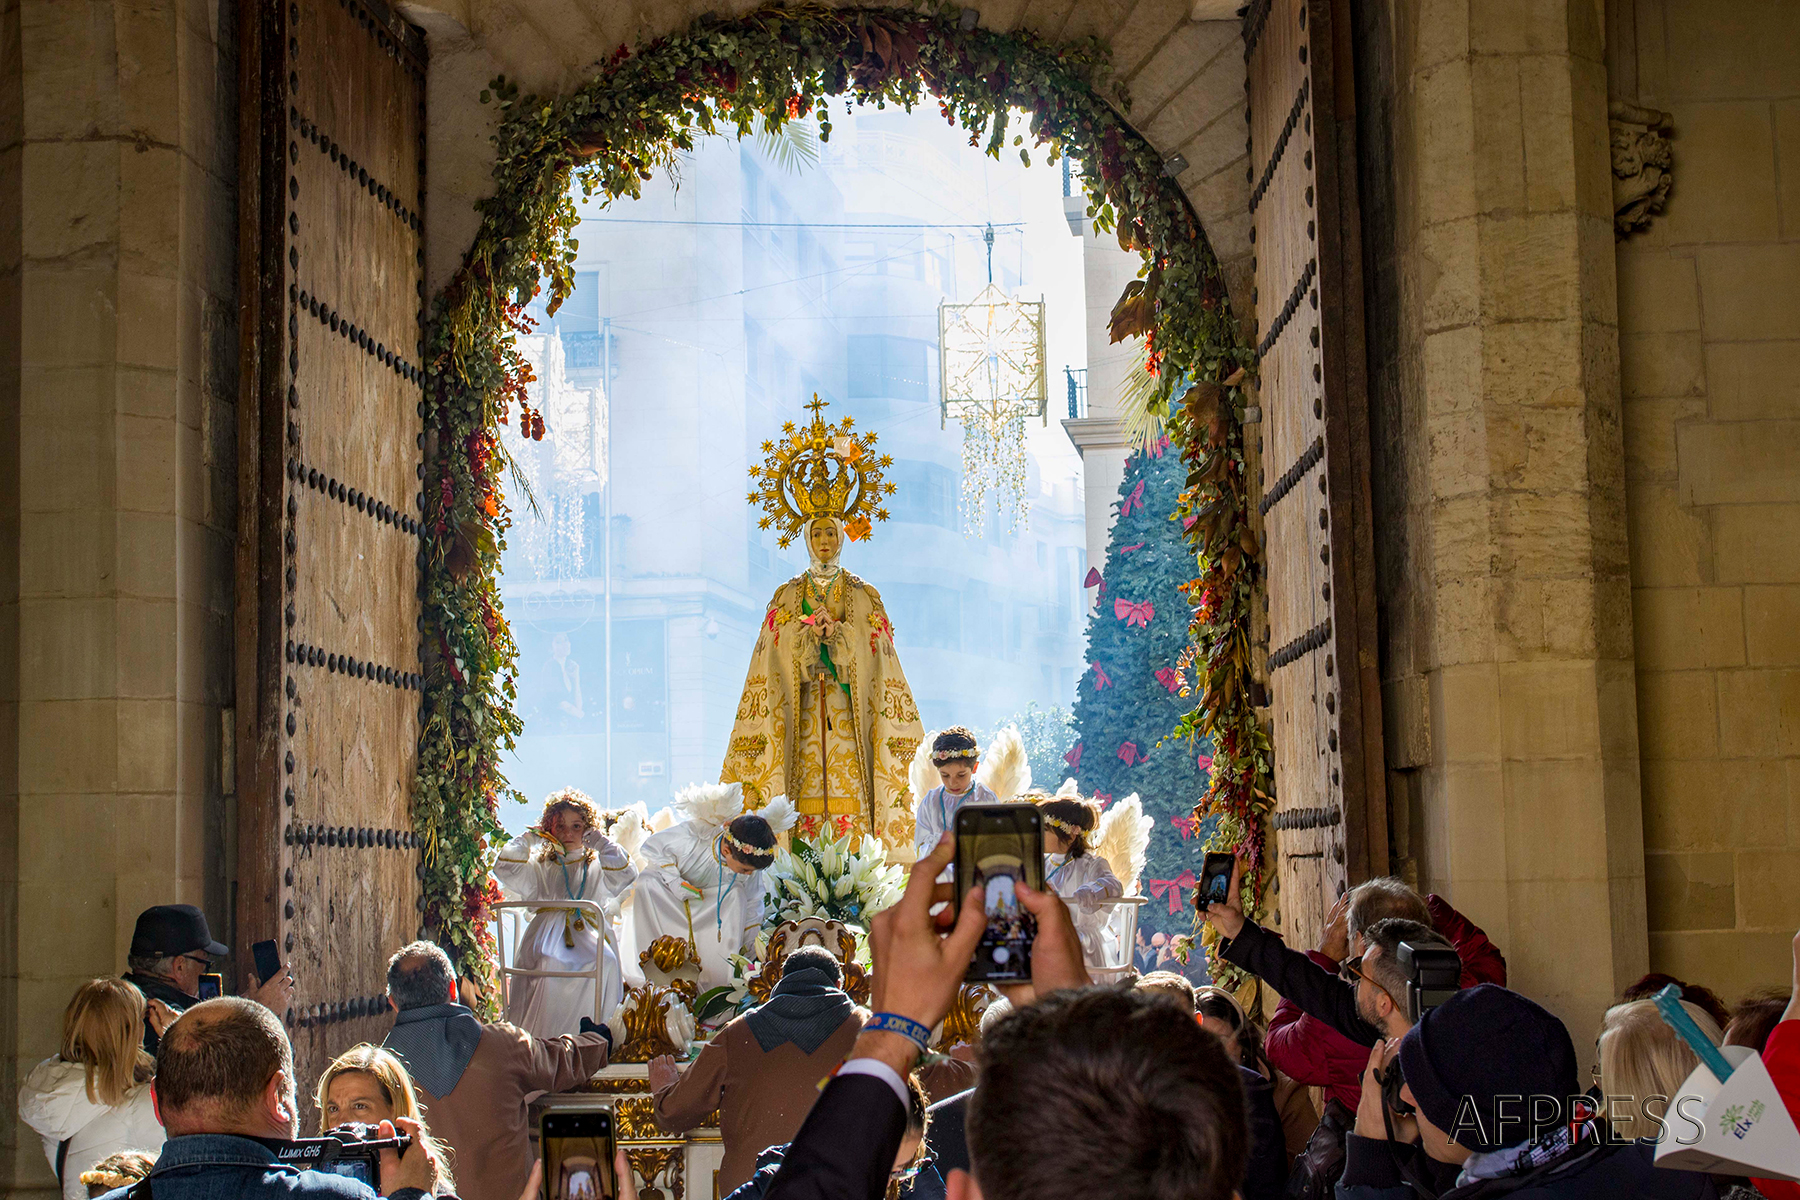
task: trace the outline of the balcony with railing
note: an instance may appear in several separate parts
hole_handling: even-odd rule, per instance
[[[1087,368],[1077,369],[1065,366],[1065,374],[1067,398],[1067,418],[1071,420],[1081,419],[1087,416],[1088,404],[1087,399]]]

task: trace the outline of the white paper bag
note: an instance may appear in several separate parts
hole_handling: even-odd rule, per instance
[[[1800,1134],[1761,1058],[1750,1048],[1727,1046],[1721,1052],[1734,1063],[1734,1070],[1723,1086],[1703,1064],[1686,1079],[1670,1105],[1655,1156],[1656,1166],[1689,1170],[1800,1181]]]

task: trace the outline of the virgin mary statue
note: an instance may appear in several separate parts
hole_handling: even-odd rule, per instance
[[[749,497],[767,509],[760,526],[780,525],[782,546],[801,536],[808,551],[809,569],[778,587],[764,614],[735,721],[720,781],[742,783],[747,805],[754,807],[784,793],[797,808],[801,834],[873,834],[888,847],[890,861],[911,862],[914,852],[908,767],[924,729],[894,646],[893,630],[878,592],[838,563],[845,538],[868,538],[871,518],[887,519],[879,498],[894,491],[880,476],[892,460],[867,453],[876,435],[851,436],[852,418],[828,425],[819,413],[826,403],[814,396],[811,425],[798,431],[788,422],[782,443],[764,443],[768,463],[750,469],[760,489]]]

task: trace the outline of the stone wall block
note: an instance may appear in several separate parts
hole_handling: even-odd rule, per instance
[[[1748,663],[1752,666],[1800,666],[1800,586],[1753,586],[1744,588],[1744,609]]]
[[[1485,570],[1477,575],[1438,572],[1435,576],[1428,604],[1432,610],[1437,662],[1445,667],[1494,661],[1498,638],[1494,618],[1493,582]],[[1449,502],[1440,506],[1440,510],[1465,507],[1479,507],[1478,502]]]
[[[1429,745],[1435,763],[1452,765],[1497,764],[1502,755],[1499,675],[1491,662],[1459,666],[1449,666],[1432,674],[1426,682],[1429,706],[1426,717],[1432,736]]]
[[[109,547],[116,541],[117,551],[112,560],[116,568],[116,577],[110,582],[122,597],[172,601],[181,594],[177,568],[180,542],[174,522],[164,514],[120,511],[105,517],[117,535],[106,540]]]
[[[1794,870],[1794,854],[1790,851],[1743,851],[1736,856],[1737,892],[1741,927],[1783,930],[1792,929],[1795,914],[1800,912],[1800,873]]]
[[[1479,212],[1491,213],[1497,210],[1518,210],[1526,207],[1526,137],[1519,63],[1516,57],[1479,55],[1470,60],[1470,108],[1481,117],[1472,122],[1473,136],[1472,159],[1476,205]],[[1539,118],[1535,108],[1538,97],[1534,97],[1533,122]]]
[[[1791,52],[1800,42],[1800,11],[1785,0],[1737,0],[1723,7],[1703,0],[1664,4],[1661,22],[1667,43],[1659,103],[1691,99],[1724,99],[1762,95],[1800,95],[1800,57]]]
[[[1518,426],[1523,457],[1516,466],[1504,472],[1495,470],[1495,480],[1508,486],[1538,491],[1584,491],[1590,481],[1588,432],[1589,416],[1586,410],[1542,407],[1517,411],[1510,418]]]
[[[1732,340],[1800,339],[1800,242],[1745,245],[1706,245],[1695,251],[1708,329],[1730,332]]]
[[[1134,126],[1144,133],[1165,110],[1178,109],[1186,114],[1184,129],[1191,130],[1204,120],[1243,98],[1245,73],[1241,32],[1234,21],[1185,22],[1167,39],[1128,81],[1132,93]],[[1159,146],[1174,145],[1179,141],[1156,138],[1153,143]]]
[[[1586,498],[1578,494],[1539,494],[1521,491],[1502,493],[1492,500],[1496,545],[1494,559],[1495,573],[1515,575],[1522,578],[1584,578],[1593,575],[1594,559]]]
[[[1705,396],[1708,384],[1707,366],[1711,352],[1703,347],[1699,330],[1621,336],[1622,390],[1625,398]]]
[[[1535,214],[1481,219],[1482,317],[1492,320],[1509,321],[1576,317],[1580,312],[1580,254],[1577,224],[1572,214]]]
[[[1790,505],[1731,505],[1714,508],[1711,516],[1713,532],[1716,578],[1719,583],[1800,583],[1800,509]]]
[[[179,64],[180,22],[177,3],[125,3],[114,5],[121,134],[173,147],[180,137],[181,94]]]
[[[21,795],[113,792],[117,786],[118,706],[115,700],[75,700],[21,705],[19,711],[20,745],[59,747],[57,754],[30,754],[19,759],[19,790]],[[36,631],[30,624],[21,625],[21,639],[35,637]]]
[[[40,264],[58,262],[70,266],[111,264],[120,221],[116,192],[117,148],[113,142],[27,142],[20,160],[24,178],[32,179],[32,186],[23,188],[22,243],[25,259]]]
[[[75,139],[117,133],[119,112],[118,81],[112,72],[92,70],[92,62],[111,62],[115,57],[117,33],[111,4],[55,3],[22,3],[19,8],[20,60],[25,72],[23,122],[27,136],[34,139]]]
[[[1478,186],[1477,127],[1472,110],[1473,68],[1468,60],[1450,60],[1421,73],[1412,82],[1417,92],[1418,156],[1413,165],[1416,175],[1409,192],[1419,225],[1427,227],[1474,216],[1484,209]]]
[[[1717,675],[1719,701],[1721,754],[1731,757],[1775,758],[1800,755],[1800,670],[1784,669],[1721,670]]]
[[[1657,252],[1645,253],[1622,250],[1617,256],[1618,323],[1621,334],[1654,333],[1700,329],[1699,289],[1694,258]]]
[[[1736,997],[1771,985],[1770,965],[1791,960],[1792,929],[1782,932],[1734,932],[1729,930],[1701,932],[1653,932],[1650,936],[1651,960],[1657,969],[1688,979],[1703,979],[1723,996]]]
[[[1773,107],[1777,159],[1782,166],[1777,180],[1778,200],[1782,222],[1781,235],[1788,239],[1800,238],[1800,100],[1789,99],[1776,102]]]
[[[19,645],[19,696],[22,701],[102,699],[110,694],[117,668],[114,643],[104,635],[111,627],[113,602],[106,598],[25,599],[20,602],[19,625],[32,634]]]
[[[1575,208],[1580,185],[1581,148],[1573,135],[1586,126],[1577,126],[1570,61],[1559,57],[1525,56],[1516,60],[1522,102],[1530,107],[1531,119],[1522,125],[1524,207],[1539,213],[1559,212]]]
[[[1733,855],[1727,852],[1705,853],[1655,853],[1645,855],[1649,926],[1652,931],[1709,930],[1730,930],[1736,926],[1738,898]]]
[[[98,508],[36,513],[18,526],[18,577],[13,586],[19,590],[11,599],[77,597],[99,595],[114,585],[115,544],[113,514]]]
[[[1397,57],[1415,72],[1422,72],[1448,61],[1467,58],[1471,49],[1471,25],[1474,18],[1469,0],[1419,0],[1409,6],[1411,19],[1406,26],[1398,27],[1402,47]],[[1403,57],[1410,50],[1410,64]]]
[[[180,203],[183,159],[180,151],[143,142],[129,142],[117,146],[119,263],[123,272],[174,280],[180,270],[182,246],[182,215],[190,207]]]
[[[1600,740],[1599,713],[1594,668],[1592,662],[1501,662],[1498,667],[1499,706],[1502,753],[1508,761],[1508,788],[1512,788],[1517,763],[1563,762],[1552,773],[1562,770],[1569,760],[1595,759]],[[1572,771],[1570,787],[1586,786],[1573,781]]]
[[[1668,221],[1668,237],[1672,244],[1776,240],[1780,236],[1772,113],[1766,100],[1730,101],[1672,105],[1679,159],[1679,198],[1673,194],[1662,219]]]
[[[1418,231],[1418,259],[1415,300],[1425,337],[1426,369],[1429,375],[1443,349],[1432,344],[1444,333],[1463,330],[1478,320],[1481,279],[1478,267],[1480,236],[1477,218],[1468,217],[1428,226]],[[1442,398],[1432,391],[1433,404],[1442,403],[1473,405],[1477,400],[1476,380],[1472,376],[1463,392]],[[1469,337],[1474,340],[1479,334],[1470,328]]]
[[[1642,399],[1626,402],[1623,414],[1625,470],[1629,480],[1676,480],[1678,475],[1677,423],[1694,421],[1705,416],[1705,401],[1701,399]],[[1691,502],[1687,487],[1682,487],[1683,502]],[[1658,335],[1672,338],[1679,335]]]
[[[133,700],[175,697],[180,659],[178,655],[177,603],[169,600],[127,598],[116,601],[116,633],[119,649],[116,694]]]
[[[22,263],[23,188],[15,186],[0,187],[0,277],[11,279]],[[0,179],[15,181],[22,177],[23,146],[15,141],[9,144],[0,139]],[[9,347],[8,353],[16,358],[18,347]],[[16,319],[16,310],[6,316]],[[0,98],[8,89],[0,88]]]
[[[174,793],[177,788],[177,735],[174,702],[166,699],[121,699],[116,702],[117,716],[116,744],[118,748],[117,787],[125,791]],[[171,610],[169,638],[173,639]]]
[[[109,369],[115,356],[117,333],[117,273],[105,266],[69,270],[41,269],[28,265],[22,273],[20,335],[23,369],[27,376],[21,389],[28,392],[36,378],[48,379],[44,372],[62,368],[63,378],[74,379],[68,368]],[[26,409],[34,402],[25,400]]]
[[[117,476],[117,504],[122,511],[174,515],[178,510],[177,478],[181,465],[178,458],[177,424],[172,420],[121,415],[116,418],[117,444],[115,448]]]
[[[1177,145],[1189,165],[1179,179],[1184,192],[1220,172],[1235,171],[1239,179],[1244,176],[1246,159],[1240,101],[1224,115],[1203,125],[1193,122],[1177,126],[1177,118],[1169,117],[1174,105],[1157,118],[1159,125],[1165,118],[1170,121],[1165,131],[1172,145]],[[1208,240],[1212,240],[1214,223],[1208,222],[1206,229]],[[1177,98],[1177,105],[1184,96]]]
[[[1720,420],[1789,419],[1800,413],[1800,341],[1752,342],[1708,342],[1705,355],[1709,414]],[[1800,143],[1796,143],[1795,154],[1800,157]],[[1795,172],[1800,177],[1800,165]]]
[[[117,361],[122,364],[176,371],[180,363],[179,324],[179,285],[174,277],[150,275],[121,270],[118,275],[118,332]]]
[[[1565,321],[1525,321],[1484,324],[1480,334],[1483,393],[1497,410],[1533,407],[1576,407],[1583,403],[1580,331]]]
[[[1127,76],[1135,72],[1152,57],[1161,45],[1189,23],[1190,0],[1146,0],[1132,8],[1130,19],[1109,38],[1115,70]],[[1133,107],[1137,107],[1138,99],[1133,88]]]
[[[1646,670],[1690,670],[1744,665],[1745,651],[1741,589],[1734,587],[1698,587],[1694,588],[1644,588],[1634,592],[1635,642],[1640,666]]]
[[[1647,761],[1644,776],[1644,818],[1648,850],[1727,850],[1746,848],[1779,848],[1788,844],[1788,797],[1786,764],[1779,760]]]
[[[1568,0],[1470,0],[1468,24],[1470,50],[1477,54],[1510,54],[1563,53],[1568,51]]]
[[[21,384],[21,420],[33,430],[33,452],[20,458],[19,500],[21,511],[104,510],[114,501],[114,482],[111,460],[112,419],[109,408],[111,376],[102,368],[87,367],[58,370],[26,369]]]
[[[1683,423],[1675,431],[1681,468],[1680,475],[1683,502],[1693,504],[1800,503],[1800,473],[1794,469],[1800,461],[1800,420],[1768,420],[1748,422]]]

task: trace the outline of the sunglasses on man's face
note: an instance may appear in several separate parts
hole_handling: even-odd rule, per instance
[[[188,954],[177,956],[179,957],[194,962],[201,966],[203,971],[211,969],[212,961],[210,957],[204,955]]]
[[[1363,978],[1361,967],[1364,956],[1358,955],[1340,962],[1338,970],[1339,976],[1344,980],[1354,985]]]

